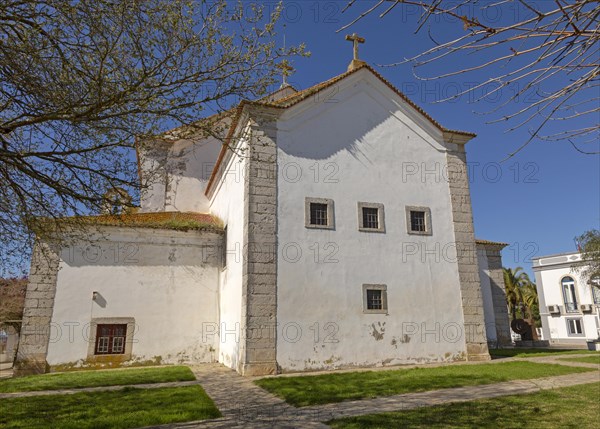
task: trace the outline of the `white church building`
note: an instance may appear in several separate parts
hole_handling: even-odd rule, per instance
[[[225,139],[196,137],[192,130],[180,130],[137,144],[141,181],[149,184],[142,194],[137,213],[88,217],[89,233],[68,246],[38,241],[33,254],[17,366],[20,373],[98,362],[156,361],[166,363],[219,362],[246,375],[340,368],[489,359],[488,345],[510,343],[500,252],[505,244],[475,239],[464,146],[476,135],[443,127],[365,63],[355,57],[347,72],[300,92],[288,85],[260,101],[241,101],[233,116],[220,122],[226,125]]]

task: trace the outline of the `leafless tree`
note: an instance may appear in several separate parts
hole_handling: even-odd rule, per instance
[[[279,58],[303,54],[303,46],[280,49],[276,47],[273,30],[281,11],[280,6],[270,10],[244,2],[229,4],[224,0],[202,1],[164,0],[124,1],[3,0],[0,4],[0,200],[0,275],[21,258],[38,218],[54,218],[98,211],[110,191],[125,189],[135,197],[139,190],[133,146],[135,136],[146,137],[183,124],[196,126],[199,132],[212,133],[211,122],[193,122],[199,118],[227,110],[241,98],[255,98],[264,94],[277,77]]]
[[[497,96],[500,92],[509,93],[489,113],[493,115],[491,122],[509,121],[509,131],[528,126],[529,137],[510,153],[509,158],[535,139],[571,142],[574,148],[583,153],[597,153],[600,103],[600,2],[593,0],[498,0],[494,1],[466,0],[379,0],[369,3],[362,12],[357,10],[365,3],[349,0],[344,10],[354,16],[340,31],[346,29],[367,16],[378,13],[380,18],[394,19],[394,11],[410,8],[418,10],[416,32],[425,31],[434,43],[434,47],[390,66],[412,61],[417,78],[428,80],[452,79],[461,76],[475,76],[479,83],[470,86],[445,99],[454,99],[469,94],[477,101]],[[455,32],[449,35],[447,25],[443,34],[437,35],[441,20],[456,23]],[[450,71],[439,73],[440,65],[453,67]]]

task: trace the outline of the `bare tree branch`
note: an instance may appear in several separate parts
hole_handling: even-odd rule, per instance
[[[396,7],[417,7],[423,12],[416,23],[418,33],[425,25],[434,46],[412,57],[382,66],[391,67],[410,62],[417,78],[424,81],[446,81],[459,77],[478,82],[448,97],[440,97],[439,102],[455,100],[468,94],[474,94],[477,103],[494,97],[502,98],[494,108],[484,113],[499,117],[489,122],[520,121],[509,128],[509,132],[528,125],[531,135],[510,157],[536,139],[547,140],[594,139],[599,142],[600,124],[598,118],[597,83],[600,77],[600,2],[588,0],[554,1],[500,0],[491,4],[474,0],[387,0],[385,6],[379,1],[363,12],[359,12],[339,30],[347,28],[368,15],[384,7],[381,18],[394,19],[390,11]],[[444,38],[440,39],[433,34],[440,26],[432,17],[450,17],[456,25],[455,32],[450,32],[444,26]],[[489,23],[485,13],[493,10],[501,18]],[[357,10],[358,3],[348,2],[345,11]],[[559,124],[564,128],[558,132],[553,124]]]
[[[198,119],[222,112],[224,116],[239,100],[263,96],[277,80],[279,59],[304,54],[304,46],[276,48],[274,27],[281,13],[281,4],[268,16],[263,7],[219,0],[204,2],[173,0],[68,2],[60,0],[5,0],[0,3],[0,177],[4,185],[0,189],[0,274],[7,273],[31,243],[31,233],[39,216],[52,219],[96,212],[105,205],[107,191],[124,189],[136,199],[142,186],[138,181],[136,160],[133,154],[134,138],[154,135],[179,126],[190,126],[197,134],[218,136],[222,134],[215,123]]]

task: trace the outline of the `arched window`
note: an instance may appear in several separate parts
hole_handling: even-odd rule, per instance
[[[600,305],[600,273],[596,273],[591,276],[589,283],[591,287],[594,303]]]
[[[577,300],[575,289],[575,280],[571,277],[564,277],[561,281],[563,295],[565,308],[566,312],[577,312],[578,305]]]

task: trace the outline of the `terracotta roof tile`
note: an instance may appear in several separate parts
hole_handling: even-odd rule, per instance
[[[509,243],[498,242],[480,239],[475,238],[477,239],[475,239],[476,244],[491,245],[493,245],[505,247],[509,245]]]

